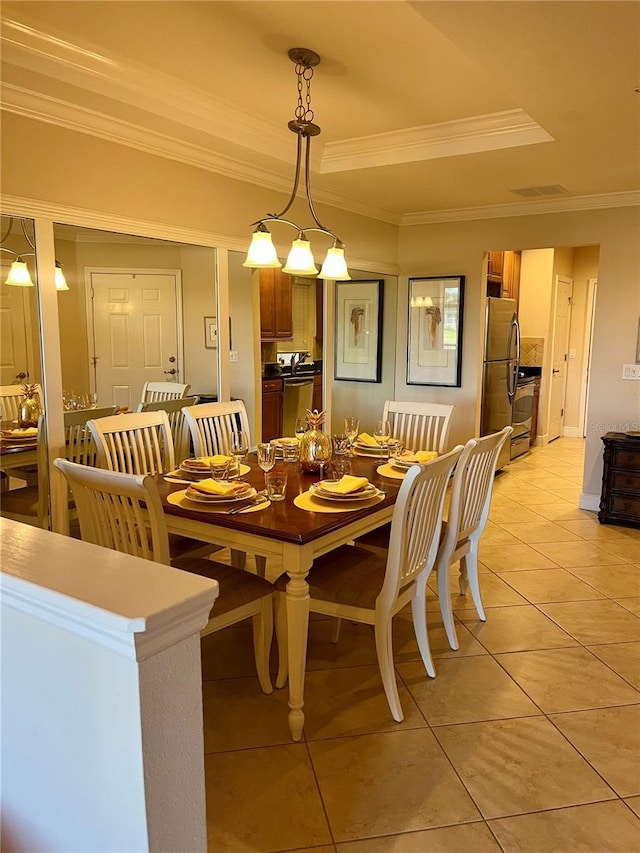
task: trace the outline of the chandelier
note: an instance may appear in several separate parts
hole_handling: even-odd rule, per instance
[[[333,244],[329,249],[319,274],[320,278],[341,281],[350,280],[344,254],[344,244],[334,233],[322,225],[317,216],[311,194],[310,179],[310,156],[311,138],[320,134],[321,129],[314,121],[314,112],[311,106],[311,82],[315,68],[320,62],[320,55],[306,48],[294,48],[288,51],[289,59],[294,62],[297,77],[298,99],[293,120],[288,122],[288,127],[297,137],[297,148],[295,172],[291,195],[284,209],[279,213],[270,213],[250,225],[256,228],[243,266],[253,268],[282,268],[271,235],[265,223],[283,223],[297,230],[297,237],[293,241],[283,272],[299,276],[319,276],[307,234],[311,232],[321,233],[333,239]],[[296,197],[302,169],[303,147],[306,201],[315,227],[302,228],[284,217],[291,207]]]
[[[0,238],[0,251],[9,253],[15,257],[5,281],[5,285],[24,287],[33,287],[34,284],[24,257],[35,257],[35,244],[28,234],[24,219],[20,219],[21,230],[28,245],[34,251],[26,253],[20,253],[7,248],[2,245],[12,232],[14,218],[9,216],[9,224],[6,232]],[[57,291],[68,291],[69,287],[64,276],[62,265],[59,261],[55,259],[55,271],[54,278]]]

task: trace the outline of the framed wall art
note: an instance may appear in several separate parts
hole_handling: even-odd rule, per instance
[[[214,317],[204,317],[205,333],[205,348],[212,349],[216,349],[218,340],[217,329],[217,319]]]
[[[378,383],[381,382],[382,365],[382,329],[384,280],[375,280],[336,282],[336,314],[335,331],[336,335],[335,358],[335,379]]]
[[[407,384],[436,385],[461,387],[462,341],[464,290],[464,276],[431,277],[409,278],[408,287],[408,345]]]

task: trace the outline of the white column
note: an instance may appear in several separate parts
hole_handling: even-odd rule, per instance
[[[218,590],[217,582],[0,518],[2,637],[2,837],[7,850],[114,851],[206,851],[206,834],[199,631],[206,623]]]

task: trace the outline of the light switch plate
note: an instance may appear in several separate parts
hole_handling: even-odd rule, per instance
[[[229,358],[230,362],[234,363],[238,363],[239,359],[238,358],[238,351],[230,351],[229,356]]]
[[[627,380],[640,380],[640,364],[623,364],[622,379]]]

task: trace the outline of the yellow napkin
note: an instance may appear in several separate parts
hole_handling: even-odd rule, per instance
[[[287,446],[285,445],[293,446],[299,444],[299,439],[296,437],[284,437],[275,440],[275,443],[280,445]]]
[[[366,477],[360,477],[349,475],[344,475],[339,481],[335,482],[320,481],[319,486],[325,491],[332,492],[338,494],[349,494],[365,488],[370,484]]]
[[[417,451],[407,456],[403,455],[402,459],[411,462],[418,462],[419,464],[423,464],[437,458],[438,455],[436,451]]]
[[[192,484],[191,488],[201,493],[219,496],[233,495],[240,494],[248,490],[247,483],[236,481],[216,481],[209,478]]]
[[[358,437],[358,442],[365,445],[377,447],[378,446],[378,442],[374,437],[367,433],[361,433]]]
[[[213,456],[197,457],[193,459],[184,460],[187,467],[208,468],[212,463],[217,464],[222,464],[231,461],[232,457],[224,455],[218,454]]]
[[[35,427],[29,427],[23,428],[13,429],[9,430],[10,435],[21,437],[24,436],[37,436],[39,430]]]

